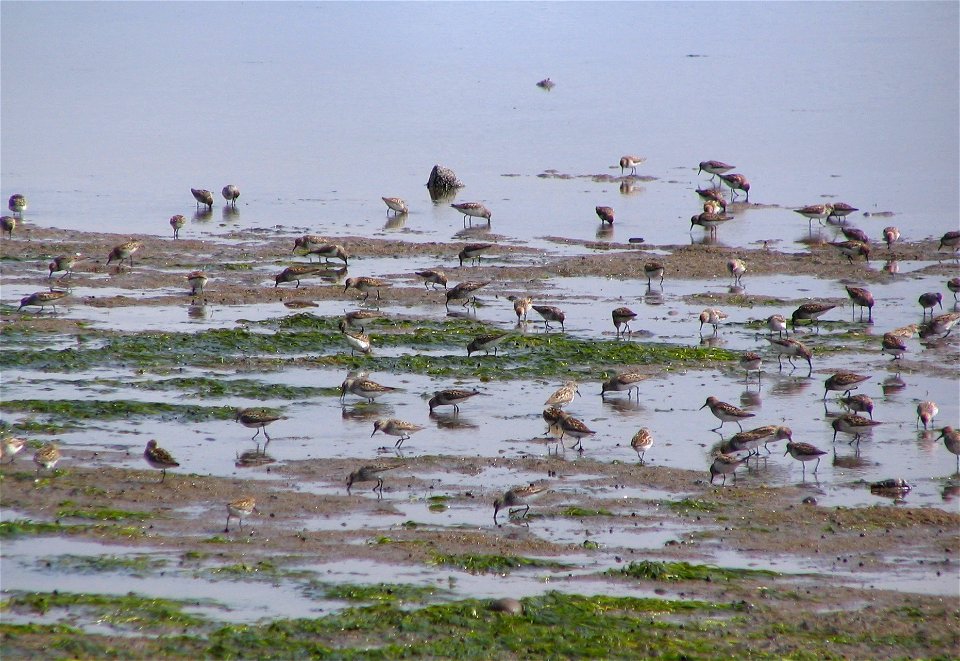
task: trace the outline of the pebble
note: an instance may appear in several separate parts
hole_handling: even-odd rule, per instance
[[[523,611],[523,607],[520,601],[514,598],[501,598],[491,602],[489,608],[494,611],[512,614],[521,614]]]

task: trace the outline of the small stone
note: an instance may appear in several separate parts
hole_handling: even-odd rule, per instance
[[[513,614],[521,614],[523,611],[523,607],[520,601],[514,598],[501,598],[491,602],[489,607],[491,611]]]
[[[818,502],[816,498],[812,496],[806,496],[802,501],[802,503],[808,505],[812,505],[814,506],[818,504]]]

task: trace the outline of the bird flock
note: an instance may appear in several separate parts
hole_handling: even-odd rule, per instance
[[[808,443],[794,441],[788,426],[768,425],[744,431],[742,423],[756,415],[711,396],[703,404],[721,423],[711,431],[721,432],[725,423],[734,422],[740,431],[714,451],[709,470],[711,485],[719,475],[723,482],[752,457],[760,457],[760,446],[786,439],[785,453],[802,463],[804,480],[807,462],[814,462],[814,475],[825,452]],[[727,212],[741,194],[748,204],[751,186],[745,175],[731,172],[736,166],[714,160],[700,162],[698,173],[708,173],[717,185],[696,189],[703,202],[702,212],[691,217],[691,230],[698,225],[712,235],[734,217]],[[286,267],[274,277],[274,288],[291,282],[299,289],[302,279],[322,278],[339,283],[349,267],[349,250],[318,235],[304,235],[295,239],[292,252],[308,256],[308,263]],[[766,318],[767,340],[782,371],[784,355],[793,369],[795,357],[805,360],[811,377],[813,351],[794,337],[798,322],[808,322],[819,333],[820,318],[839,306],[814,300],[799,306],[788,318],[778,313]],[[857,447],[865,434],[882,423],[873,419],[874,403],[868,396],[851,392],[871,376],[841,370],[825,380],[823,402],[831,392],[841,393],[840,402],[850,411],[833,419],[834,442],[838,433],[851,436]],[[898,361],[908,350],[905,340],[916,334],[921,338],[949,335],[960,318],[960,312],[934,313],[944,308],[942,291],[921,293],[922,322],[883,333],[880,351]],[[564,409],[580,394],[578,382],[569,381],[546,399],[542,416],[547,426],[545,434],[556,441],[559,453],[568,437],[574,448],[583,453],[583,441],[597,433]],[[869,261],[872,247],[865,232],[845,225],[846,218],[858,208],[839,202],[804,206],[793,210],[813,223],[839,222],[846,241],[830,243],[851,263],[860,256]],[[450,288],[447,274],[437,267],[415,271],[427,290],[443,288],[447,310],[454,301],[464,307],[477,304],[476,293],[491,281],[464,280]],[[338,326],[350,351],[368,354],[373,350],[371,339],[364,331],[363,322],[382,316],[374,310],[346,311]],[[531,296],[509,296],[519,326],[527,323],[531,309],[539,314],[547,331],[565,332],[566,313],[555,305],[535,305]],[[500,511],[527,516],[530,499],[550,490],[541,482],[511,488],[494,501],[494,523]],[[341,399],[349,393],[373,403],[378,397],[398,391],[361,375],[350,375],[341,386]],[[343,293],[355,289],[365,302],[381,300],[391,283],[379,277],[360,276],[343,279]],[[347,476],[346,487],[349,494],[354,483],[373,482],[377,498],[382,498],[384,473],[403,464],[382,462],[361,467]],[[240,409],[234,420],[264,436],[263,455],[270,440],[266,426],[284,418],[267,409]],[[624,392],[639,399],[641,383],[650,376],[626,371],[603,381],[600,396]],[[372,433],[396,437],[395,450],[424,426],[396,418],[376,419]],[[453,388],[436,391],[428,402],[430,416],[438,407],[452,407],[455,416],[462,405],[481,391]],[[865,287],[845,286],[855,316],[859,307],[861,322],[874,323],[875,298]],[[511,333],[497,331],[476,335],[466,346],[467,357],[479,352],[494,356]],[[130,240],[111,248],[105,263],[134,268],[134,256],[145,246],[142,240]],[[168,470],[181,466],[170,453],[149,440],[143,458],[153,468],[161,470],[161,484]],[[20,307],[54,308],[70,291],[50,285],[49,291],[39,291],[22,298]],[[29,205],[25,196],[11,195],[7,206],[14,215],[0,218],[1,229],[11,238]],[[481,202],[463,202],[449,205],[463,216],[464,227],[478,219],[491,225],[492,212]],[[58,255],[48,264],[48,281],[59,272],[58,283],[72,275],[83,254]],[[457,255],[460,266],[479,266],[482,257],[498,247],[491,243],[466,243]],[[610,311],[616,339],[632,336],[631,324],[639,315],[622,305]],[[42,471],[52,471],[62,456],[56,444],[47,443],[34,453],[38,480]],[[254,498],[247,496],[227,503],[227,532],[232,517],[240,524],[256,510]],[[629,443],[642,466],[655,441],[651,431],[644,427],[635,432]],[[707,325],[716,336],[730,315],[717,308],[706,308],[699,315],[701,337]],[[755,371],[759,383],[764,357],[750,350],[738,360],[748,382]],[[742,258],[731,258],[725,264],[733,286],[742,290],[748,263]],[[26,445],[25,440],[9,436],[2,438],[0,460],[11,463]],[[663,261],[649,261],[643,267],[649,289],[656,282],[662,289],[667,268]],[[917,408],[917,424],[930,429],[939,410],[934,401],[923,401]],[[960,471],[960,441],[954,428],[945,425],[940,434],[948,451],[957,455]],[[209,276],[202,270],[185,275],[192,296],[202,295]],[[382,197],[389,217],[409,214],[408,204],[399,197]],[[216,200],[210,190],[190,188],[197,207],[211,210]],[[620,172],[634,174],[646,159],[628,154],[619,160]],[[960,250],[960,232],[952,231],[942,235],[937,249]],[[241,191],[231,183],[220,191],[226,205],[235,210]],[[602,226],[615,224],[615,210],[608,205],[594,207]],[[897,227],[885,227],[881,236],[889,251],[900,238]],[[168,219],[175,241],[188,222],[182,214]],[[955,301],[960,291],[960,277],[946,283]],[[720,185],[730,190],[729,202]]]

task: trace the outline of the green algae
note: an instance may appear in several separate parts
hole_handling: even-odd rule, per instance
[[[128,573],[140,576],[158,571],[166,567],[168,563],[165,559],[145,555],[123,556],[108,555],[90,556],[84,556],[67,554],[38,560],[38,564],[44,567],[68,570],[79,573]]]
[[[454,566],[472,573],[508,573],[514,569],[533,568],[566,569],[573,565],[556,561],[525,557],[521,556],[493,555],[450,554],[434,553],[429,559],[429,564]]]
[[[141,511],[130,511],[107,508],[66,508],[58,510],[56,515],[58,519],[74,518],[104,521],[144,521],[154,517],[153,513]]]
[[[315,593],[325,599],[338,600],[353,602],[398,603],[423,603],[435,597],[449,595],[448,591],[432,586],[381,583],[360,585],[352,584],[338,584],[334,585],[319,583],[313,583],[307,593]]]
[[[655,365],[671,367],[705,366],[735,360],[739,354],[724,349],[655,343],[578,339],[563,334],[513,335],[502,344],[499,355],[466,357],[466,345],[477,333],[490,330],[488,326],[467,320],[383,322],[377,333],[372,333],[373,355],[351,356],[336,325],[340,318],[300,314],[230,329],[211,329],[195,333],[149,332],[128,335],[107,331],[90,331],[99,346],[75,347],[61,350],[25,348],[0,354],[0,367],[71,372],[102,366],[129,367],[145,370],[161,370],[182,367],[226,367],[258,361],[282,364],[309,356],[316,365],[350,369],[368,368],[433,375],[508,379],[570,375],[589,377],[598,369],[606,370],[623,365]],[[190,380],[170,385],[203,393],[205,388],[223,389],[226,397],[231,386]],[[409,348],[411,352],[391,357],[377,356],[377,348]],[[424,350],[449,350],[448,354],[426,354]],[[296,391],[288,391],[283,398],[296,398]]]
[[[605,509],[589,509],[573,506],[561,510],[560,514],[565,517],[582,518],[604,516],[614,516],[613,513]]]
[[[608,570],[606,575],[623,575],[637,579],[659,581],[680,581],[687,580],[716,581],[721,580],[726,581],[747,578],[767,578],[779,576],[776,572],[761,570],[733,569],[704,565],[692,564],[685,562],[640,561],[631,563],[624,568]]]
[[[200,625],[206,622],[205,618],[183,612],[183,607],[188,603],[173,600],[145,597],[131,593],[124,595],[108,595],[61,592],[13,592],[9,598],[0,603],[0,610],[19,612],[27,611],[43,615],[54,609],[81,609],[94,615],[100,620],[115,625],[129,625],[154,629]]]
[[[76,400],[53,399],[49,400],[26,399],[0,401],[0,411],[28,413],[47,416],[57,419],[106,421],[119,419],[123,420],[139,416],[146,417],[176,418],[186,422],[194,422],[232,419],[235,415],[235,408],[224,406],[218,407],[123,400],[100,401],[92,399]]]

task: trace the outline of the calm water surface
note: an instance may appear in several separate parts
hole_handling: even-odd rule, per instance
[[[410,240],[448,238],[461,221],[452,209],[430,204],[423,185],[435,162],[452,167],[467,185],[458,198],[487,201],[498,233],[529,240],[547,233],[591,239],[597,225],[592,207],[607,202],[618,209],[617,239],[640,235],[655,243],[688,243],[698,161],[713,158],[735,164],[753,182],[752,201],[789,207],[840,198],[866,211],[893,211],[905,238],[932,236],[956,227],[958,140],[958,5],[954,3],[172,3],[2,3],[2,195],[23,191],[31,199],[30,222],[51,226],[166,235],[168,216],[194,210],[191,186],[215,190],[234,182],[242,191],[239,216],[229,222],[244,227],[301,225],[344,234],[370,234],[385,222],[381,195],[408,198]],[[764,238],[795,242],[806,222],[783,210],[753,209],[719,238],[730,245]],[[622,196],[617,184],[536,179],[547,168],[574,175],[616,174],[623,152],[648,157],[638,173],[657,178]],[[213,222],[188,227],[190,235],[221,232],[219,208]],[[863,220],[866,230],[876,237],[888,220]],[[548,94],[533,84],[548,75],[558,85]]]

